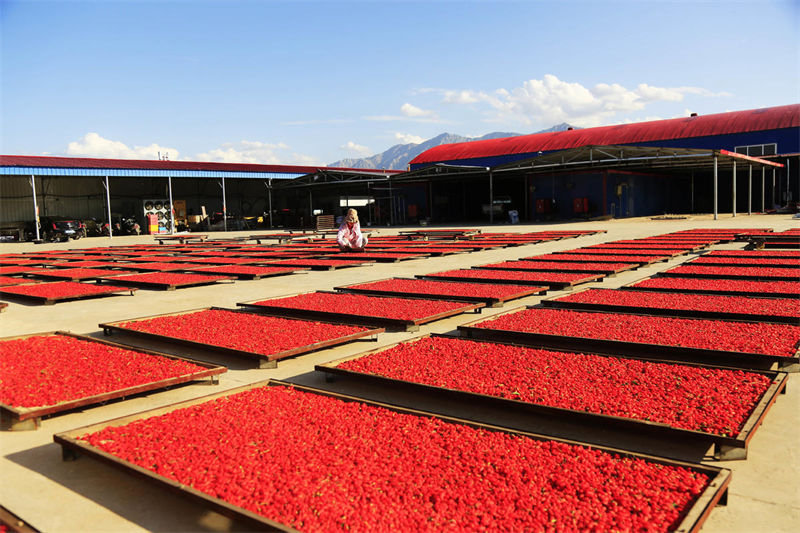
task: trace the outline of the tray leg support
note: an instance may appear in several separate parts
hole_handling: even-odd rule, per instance
[[[21,420],[11,417],[3,417],[0,423],[0,429],[7,431],[29,431],[38,429],[41,425],[41,418],[38,417]]]
[[[261,369],[273,369],[277,368],[277,360],[260,359],[258,364],[258,368]]]
[[[67,462],[75,461],[80,458],[80,453],[73,449],[69,447],[62,445],[62,461]]]
[[[743,447],[735,447],[722,444],[715,444],[714,457],[718,460],[743,460],[747,458],[747,449]]]

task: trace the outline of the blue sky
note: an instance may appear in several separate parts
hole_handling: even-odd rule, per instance
[[[0,84],[1,152],[5,154],[41,154],[98,157],[156,158],[157,151],[170,151],[170,158],[289,164],[326,164],[345,157],[363,157],[403,142],[418,142],[445,131],[474,137],[493,131],[533,132],[564,121],[582,127],[788,104],[800,101],[798,74],[800,11],[797,0],[775,1],[494,1],[356,1],[74,1],[0,0]]]

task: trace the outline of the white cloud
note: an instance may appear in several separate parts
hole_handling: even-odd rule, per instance
[[[430,110],[425,110],[415,106],[409,103],[404,103],[400,109],[402,114],[407,117],[414,118],[437,118],[436,113]]]
[[[602,83],[589,88],[575,82],[566,82],[551,74],[547,74],[541,79],[526,80],[520,87],[510,89],[500,88],[491,94],[467,89],[458,90],[438,89],[444,103],[459,105],[485,104],[487,121],[511,124],[516,123],[526,125],[547,125],[562,122],[567,122],[584,127],[601,125],[610,121],[619,114],[643,111],[650,104],[658,102],[681,102],[687,94],[708,97],[730,97],[729,93],[714,93],[701,87],[659,87],[641,83],[631,90],[617,83],[608,84]]]
[[[418,144],[422,143],[425,139],[423,137],[411,134],[396,132],[394,137],[398,140],[403,144]]]
[[[370,150],[367,146],[360,145],[352,141],[348,141],[348,142],[339,148],[351,154],[364,155],[370,155]]]
[[[224,143],[217,148],[196,155],[194,159],[201,161],[210,161],[232,163],[265,164],[310,165],[320,164],[312,156],[288,152],[291,147],[282,142],[272,143],[242,140],[243,141]]]
[[[446,90],[444,93],[444,97],[443,101],[446,103],[463,104],[468,104],[477,103],[487,98],[487,94],[468,90],[460,90],[456,91],[450,90]]]
[[[159,151],[162,155],[168,153],[170,159],[175,160],[179,159],[179,152],[176,148],[162,146],[155,143],[145,146],[136,146],[132,148],[121,142],[107,139],[94,132],[89,132],[77,141],[69,143],[66,151],[66,155],[85,157],[123,159],[158,159]]]
[[[72,156],[129,159],[158,159],[159,152],[163,155],[168,153],[170,160],[188,160],[233,163],[298,165],[313,166],[322,164],[315,157],[292,152],[291,147],[282,142],[274,143],[244,140],[224,143],[217,147],[190,157],[181,158],[179,150],[153,143],[147,146],[136,146],[132,149],[122,142],[107,139],[91,131],[77,141],[68,143],[66,154]]]

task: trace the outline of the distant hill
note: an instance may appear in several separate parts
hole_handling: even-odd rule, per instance
[[[443,133],[421,143],[398,144],[381,153],[369,157],[356,159],[343,159],[329,164],[330,167],[337,167],[367,169],[383,169],[406,170],[409,162],[418,155],[431,148],[439,145],[518,136],[525,134],[509,132],[493,132],[482,136],[474,138],[448,133]],[[546,133],[566,130],[572,126],[566,123],[562,123],[534,133]]]

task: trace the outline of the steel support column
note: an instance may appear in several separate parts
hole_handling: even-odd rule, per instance
[[[694,170],[693,168],[691,172],[690,187],[690,213],[694,213]]]
[[[35,222],[35,233],[37,241],[41,240],[39,225],[39,210],[36,197],[35,176],[31,174],[30,179],[33,197],[33,202]]]
[[[765,211],[765,169],[766,167],[762,165],[762,169],[761,190],[761,212],[764,213]]]
[[[392,186],[391,177],[387,179],[389,187],[389,222],[390,226],[394,225],[394,199]]]
[[[112,220],[112,216],[110,200],[110,194],[109,177],[105,175],[105,181],[104,185],[106,192],[107,207],[109,232],[109,238],[113,238]]]
[[[773,206],[775,203],[776,181],[776,170],[773,166],[772,171],[772,194]]]
[[[227,214],[226,193],[225,180],[224,175],[221,179],[222,197],[222,203],[223,227],[225,232],[227,232]]]
[[[713,219],[716,220],[718,219],[718,156],[714,154],[713,165]]]
[[[174,210],[173,199],[172,182],[171,175],[168,179],[169,202],[170,208],[170,234],[174,234],[175,232]]]
[[[493,174],[490,168],[487,167],[489,182],[489,221],[491,225],[494,221],[493,196]]]
[[[267,183],[268,193],[269,220],[269,226],[271,230],[273,227],[273,218],[272,195],[272,179],[270,178]]]
[[[732,175],[732,216],[735,217],[737,216],[736,204],[737,200],[736,180],[737,178],[737,167],[735,159],[733,162]]]
[[[749,165],[748,186],[748,216],[752,215],[752,164]]]

